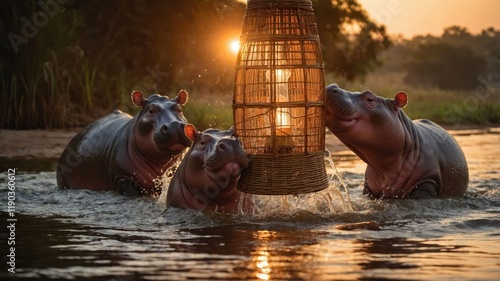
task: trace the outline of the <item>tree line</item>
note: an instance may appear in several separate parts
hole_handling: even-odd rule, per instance
[[[445,29],[441,36],[417,36],[411,39],[396,41],[393,47],[386,52],[387,63],[385,69],[407,73],[403,80],[410,85],[420,87],[435,87],[446,90],[472,90],[479,84],[478,78],[485,77],[500,84],[500,30],[496,30],[492,27],[487,28],[476,34],[470,33],[466,28],[458,26],[452,26]]]
[[[133,89],[139,89],[149,93],[171,94],[184,87],[192,94],[227,98],[231,95],[236,55],[228,50],[227,43],[232,38],[238,38],[246,5],[235,0],[190,0],[176,1],[148,0],[89,0],[85,1],[63,0],[5,0],[0,2],[0,67],[2,98],[0,127],[17,129],[80,126],[116,108],[123,108],[128,103],[128,94]],[[377,64],[379,52],[387,47],[390,41],[383,26],[376,25],[355,0],[314,0],[327,72],[334,72],[351,79],[365,74]],[[359,32],[348,34],[344,30],[344,26],[354,24],[361,27]]]
[[[89,0],[85,1],[65,0],[5,0],[0,2],[0,85],[2,93],[0,109],[0,128],[26,129],[33,128],[57,128],[84,125],[114,109],[133,110],[128,108],[130,92],[134,89],[142,90],[148,95],[154,93],[172,95],[182,88],[201,100],[231,100],[236,54],[230,52],[228,45],[230,40],[239,38],[245,5],[237,0],[192,0],[174,1],[152,0]],[[423,85],[435,84],[441,87],[462,88],[472,84],[462,77],[476,77],[478,73],[498,71],[499,32],[490,28],[480,35],[473,35],[460,28],[448,29],[442,37],[417,37],[410,40],[392,40],[386,32],[385,27],[373,21],[356,0],[313,0],[325,65],[325,72],[351,80],[360,79],[381,65],[381,54],[386,49],[395,59],[388,60],[386,68],[407,70],[407,83]]]

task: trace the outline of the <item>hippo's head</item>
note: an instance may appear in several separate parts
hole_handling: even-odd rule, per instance
[[[403,92],[398,92],[393,99],[380,97],[369,91],[359,92],[351,92],[341,89],[336,84],[332,84],[326,87],[326,126],[346,145],[363,159],[366,159],[362,156],[366,150],[391,151],[400,147],[404,141],[404,129],[399,118],[401,113],[400,109],[404,107],[407,103],[407,94]]]
[[[192,193],[201,200],[216,204],[222,203],[233,195],[238,192],[236,185],[243,169],[248,167],[248,159],[247,155],[243,149],[240,141],[234,137],[234,127],[224,131],[216,129],[208,129],[203,132],[198,132],[193,125],[189,124],[185,126],[185,134],[194,142],[191,148],[183,160],[187,161],[184,172],[185,174],[185,183]]]
[[[135,106],[143,107],[136,117],[136,124],[133,133],[141,150],[149,155],[162,155],[169,157],[179,154],[186,148],[191,145],[191,140],[187,138],[184,132],[184,128],[187,122],[182,112],[181,106],[187,102],[188,95],[186,91],[181,90],[176,98],[170,98],[156,94],[152,95],[148,98],[144,98],[142,92],[138,91],[131,92],[131,99]]]

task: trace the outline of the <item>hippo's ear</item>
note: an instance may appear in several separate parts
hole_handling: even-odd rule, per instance
[[[180,105],[184,105],[187,101],[188,99],[188,95],[187,91],[183,90],[181,90],[178,94],[178,96],[176,98],[177,101]]]
[[[393,101],[395,107],[398,108],[403,108],[407,105],[408,99],[407,94],[404,92],[398,92],[395,96],[395,97]]]
[[[131,95],[131,99],[134,105],[139,107],[143,107],[146,103],[147,101],[148,100],[144,99],[143,94],[141,91],[134,90]]]
[[[200,134],[192,124],[187,124],[186,126],[185,124],[184,130],[185,134],[190,140],[194,142],[198,138],[199,134]]]
[[[228,131],[231,135],[232,136],[236,135],[235,134],[235,130],[234,126],[231,126],[228,130]]]

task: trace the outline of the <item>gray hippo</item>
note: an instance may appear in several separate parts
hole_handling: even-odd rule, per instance
[[[403,92],[398,92],[393,100],[380,97],[369,91],[359,92],[349,92],[340,88],[335,84],[331,84],[326,89],[326,99],[327,105],[326,124],[330,131],[342,142],[362,159],[367,165],[365,173],[365,184],[364,193],[373,198],[413,198],[417,199],[434,198],[441,198],[464,195],[468,185],[468,169],[465,157],[459,145],[449,133],[435,123],[425,119],[412,121],[402,110],[408,100],[407,94]]]
[[[186,103],[188,96],[187,91],[181,90],[176,98],[170,98],[156,94],[144,99],[142,92],[135,91],[130,95],[134,105],[142,107],[139,113],[134,117],[117,110],[87,126],[70,141],[60,157],[57,166],[57,183],[60,188],[67,188],[101,190],[116,190],[119,194],[132,195],[146,194],[151,195],[158,195],[161,191],[161,187],[155,186],[156,179],[178,160],[184,150],[191,145],[191,140],[184,134],[184,127],[187,122],[180,107]]]
[[[243,149],[240,141],[234,137],[234,128],[224,131],[216,129],[208,129],[199,133],[194,126],[187,124],[185,128],[185,134],[194,142],[184,157],[169,185],[167,197],[167,206],[174,206],[182,208],[188,208],[217,211],[227,213],[237,213],[240,206],[243,211],[251,210],[252,205],[249,199],[242,194],[236,187],[241,174],[242,170],[248,167],[248,157]]]

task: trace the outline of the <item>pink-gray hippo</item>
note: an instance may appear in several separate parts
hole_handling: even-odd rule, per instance
[[[351,92],[341,89],[335,83],[326,87],[327,102],[326,125],[334,135],[366,163],[364,193],[373,198],[413,198],[417,199],[436,198],[441,198],[464,195],[468,185],[468,169],[465,157],[460,147],[454,138],[445,130],[433,122],[424,119],[412,121],[402,110],[408,100],[407,94],[403,92],[398,92],[393,99],[380,97],[369,91],[359,92]]]
[[[100,190],[116,190],[119,194],[132,195],[158,195],[161,191],[161,187],[155,186],[155,180],[177,161],[185,149],[191,145],[191,140],[185,136],[184,128],[187,123],[180,107],[186,103],[188,96],[187,91],[181,90],[176,98],[155,94],[145,99],[140,91],[134,91],[131,95],[133,104],[142,108],[135,118],[118,110],[96,121],[85,128],[72,139],[63,152],[59,159],[57,167],[57,183],[60,188],[66,188]]]
[[[167,199],[167,206],[217,211],[227,213],[237,213],[240,209],[247,212],[253,206],[250,200],[246,197],[236,187],[241,174],[242,170],[248,167],[248,157],[244,150],[240,141],[234,137],[234,127],[224,131],[216,129],[208,129],[199,133],[194,126],[187,124],[185,128],[185,134],[194,142],[184,157],[169,185]]]

